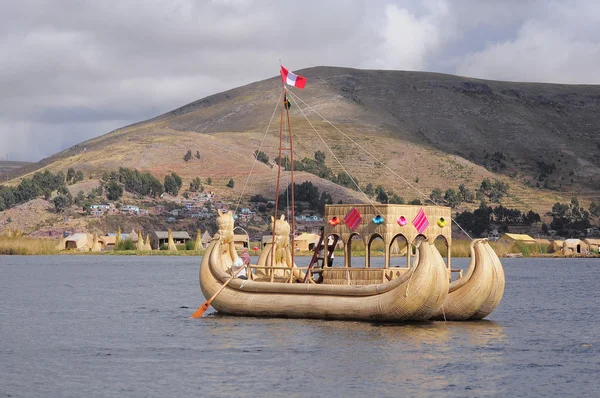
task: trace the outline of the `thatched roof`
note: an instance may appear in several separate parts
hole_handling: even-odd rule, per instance
[[[188,232],[186,231],[173,231],[172,234],[173,239],[188,239],[192,240]],[[168,239],[168,231],[154,231],[155,236],[159,239]]]
[[[106,245],[112,244],[113,246],[116,242],[116,236],[102,236],[98,238],[100,242],[103,242],[105,246]]]
[[[509,239],[515,241],[529,242],[533,242],[536,240],[530,236],[526,234],[518,234],[506,233],[499,239]]]
[[[202,242],[203,244],[207,244],[211,242],[212,238],[207,229],[202,236]]]
[[[584,245],[584,242],[579,239],[566,239],[563,244],[564,247],[574,248],[575,247],[578,245]]]
[[[319,240],[320,236],[320,235],[309,233],[302,233],[301,235],[294,237],[295,242],[296,241],[306,241],[309,243],[315,243]]]
[[[92,247],[93,243],[93,235],[86,233],[76,233],[69,236],[65,239],[65,244],[67,247],[76,248],[77,250],[88,249],[88,250]]]
[[[235,234],[233,240],[234,238],[234,242],[247,242],[249,241],[249,237],[247,235],[243,234]]]

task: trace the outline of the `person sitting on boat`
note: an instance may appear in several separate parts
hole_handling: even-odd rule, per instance
[[[242,259],[246,267],[247,266],[249,265],[251,260],[250,257],[249,252],[248,254],[247,249],[243,249],[241,254],[240,256]]]
[[[243,258],[239,257],[233,261],[231,268],[232,276],[235,277],[242,279],[247,279],[246,269],[246,265]]]

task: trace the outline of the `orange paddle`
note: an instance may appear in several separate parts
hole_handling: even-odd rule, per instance
[[[191,318],[201,318],[204,313],[210,307],[211,303],[221,292],[228,284],[228,283],[236,277],[238,273],[239,273],[246,268],[242,267],[218,289],[216,293],[209,299],[200,306],[198,310],[191,315]]]

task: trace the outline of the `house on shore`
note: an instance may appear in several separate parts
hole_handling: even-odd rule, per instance
[[[589,251],[598,253],[600,248],[600,239],[589,238],[585,238],[583,242],[587,245]]]
[[[93,244],[93,236],[88,233],[76,233],[69,236],[65,239],[65,245],[64,249],[69,250],[85,251],[89,251]]]
[[[160,249],[160,246],[164,244],[168,244],[168,231],[153,231],[151,235],[151,245],[154,251]],[[173,231],[172,234],[174,243],[177,245],[183,245],[192,240],[192,239],[187,231]]]
[[[249,239],[247,235],[243,234],[235,234],[233,240],[236,251],[237,249],[248,248],[249,244]]]
[[[584,242],[579,239],[566,239],[563,244],[563,253],[565,256],[585,253],[589,252],[588,246]]]
[[[301,234],[301,235],[294,237],[294,249],[298,251],[310,251],[314,250],[315,246],[318,242],[320,238],[320,235],[305,233]]]
[[[528,244],[537,245],[537,243],[534,238],[528,235],[524,234],[505,233],[505,234],[501,236],[498,240],[498,242],[502,243],[506,243],[510,244],[515,243],[521,243]]]

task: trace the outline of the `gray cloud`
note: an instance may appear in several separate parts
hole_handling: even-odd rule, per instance
[[[73,0],[53,1],[24,0],[0,3],[0,88],[0,159],[37,160],[79,142],[127,124],[149,118],[208,95],[276,75],[280,58],[292,70],[319,65],[332,65],[365,68],[426,70],[493,79],[579,83],[600,83],[595,66],[600,60],[599,7],[595,1],[427,1],[305,1],[297,5],[288,2],[239,0],[204,1],[182,0],[107,0],[102,2]]]

